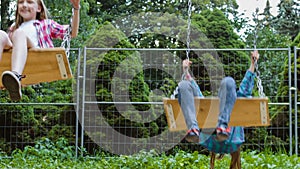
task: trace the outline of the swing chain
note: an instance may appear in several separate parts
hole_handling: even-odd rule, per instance
[[[258,68],[258,64],[256,59],[255,62],[255,73],[257,80],[257,86],[259,94],[259,97],[265,97],[265,93],[263,92],[263,88],[261,79],[260,78],[260,74],[261,74]],[[257,46],[257,42],[258,34],[257,36],[258,26],[258,16],[259,8],[256,8],[256,13],[255,11],[254,18],[255,18],[257,23],[256,24],[254,32],[254,41],[253,39],[254,46],[254,50],[256,50]]]
[[[191,23],[191,19],[192,5],[192,1],[190,0],[188,2],[188,13],[187,28],[187,35],[186,39],[187,47],[186,54],[186,58],[189,62],[190,48],[190,35]],[[186,79],[188,80],[192,80],[191,73],[189,71],[189,67],[187,67],[184,71],[183,69]]]
[[[261,97],[265,97],[265,93],[263,91],[262,80],[261,82],[260,76],[260,72],[258,68],[258,64],[256,60],[255,63],[255,68],[256,72],[255,70],[256,74],[255,72],[257,80],[257,85],[260,98]]]
[[[188,13],[187,28],[187,32],[186,43],[187,47],[186,54],[186,59],[189,60],[190,48],[190,35],[191,19],[192,5],[192,1],[190,0],[188,0]],[[174,89],[172,96],[171,94],[171,99],[174,99],[178,97],[178,85],[175,90]],[[192,78],[191,77],[188,69],[186,69],[184,70],[185,76],[188,78],[186,79],[192,80]]]
[[[191,19],[192,5],[192,1],[190,0],[188,2],[188,19],[187,23],[188,21],[187,26],[188,26],[187,29],[187,36],[186,41],[187,45],[186,56],[189,61],[190,47],[190,35],[191,23]]]
[[[74,8],[72,8],[72,15],[70,20],[70,24],[68,28],[66,33],[65,34],[63,38],[63,40],[61,44],[61,47],[65,48],[66,54],[68,58],[70,54],[70,44],[71,40],[72,24],[72,18],[74,14]]]

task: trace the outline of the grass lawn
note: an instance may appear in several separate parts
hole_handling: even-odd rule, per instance
[[[0,152],[0,168],[7,169],[65,169],[112,169],[183,169],[208,169],[209,165],[210,157],[196,152],[190,153],[179,150],[172,155],[157,154],[153,151],[147,152],[143,152],[133,155],[123,155],[115,156],[102,154],[91,157],[87,155],[83,157],[75,158],[75,150],[74,146],[69,146],[66,140],[62,139],[54,143],[47,138],[36,143],[35,147],[29,146],[25,147],[24,150],[16,150],[9,156]],[[300,157],[295,155],[290,156],[285,153],[275,153],[266,150],[265,152],[243,151],[241,154],[242,169],[300,169]],[[230,156],[226,155],[222,160],[216,160],[215,168],[220,169],[229,168],[230,160]]]

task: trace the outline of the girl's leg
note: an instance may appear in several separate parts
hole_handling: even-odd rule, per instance
[[[12,71],[17,73],[20,75],[21,75],[24,69],[25,64],[27,59],[28,49],[29,48],[33,47],[33,43],[31,41],[22,30],[17,29],[13,34],[12,39],[13,44],[12,57],[11,67]]]
[[[11,68],[12,71],[4,71],[2,74],[2,83],[7,90],[8,90],[10,98],[14,101],[18,101],[21,100],[22,96],[21,89],[21,81],[23,70],[24,69],[27,58],[27,52],[28,48],[33,46],[33,44],[22,30],[16,29],[18,30],[15,30],[11,38],[12,39],[13,47],[12,53]]]
[[[4,49],[8,49],[12,47],[12,43],[9,38],[6,32],[5,32],[1,30],[0,31],[0,60],[1,62],[3,51]]]
[[[227,138],[230,131],[229,132],[228,124],[230,120],[231,113],[237,97],[236,90],[236,85],[234,79],[230,77],[225,77],[221,82],[219,93],[218,93],[220,101],[220,111],[218,120],[217,131],[217,135],[219,131],[222,136],[224,133],[225,137],[222,140]]]

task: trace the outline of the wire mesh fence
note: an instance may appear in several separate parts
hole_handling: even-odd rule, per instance
[[[142,150],[155,149],[159,151],[170,151],[175,147],[202,150],[200,146],[187,144],[184,140],[185,131],[178,133],[172,133],[168,131],[166,119],[161,98],[170,96],[181,78],[181,60],[185,58],[185,49],[126,49],[110,48],[106,49],[92,48],[86,48],[83,59],[84,71],[85,100],[83,104],[85,109],[81,110],[84,124],[85,133],[89,133],[86,139],[82,142],[82,146],[87,145],[88,149],[94,150],[107,151],[118,154],[128,154],[137,152]],[[289,123],[292,117],[290,88],[292,79],[289,71],[291,64],[284,66],[291,58],[291,50],[285,47],[280,49],[259,49],[260,53],[259,68],[264,91],[269,99],[269,106],[272,123],[271,127],[246,128],[246,142],[243,147],[261,150],[267,148],[291,151],[293,146],[290,141],[295,138],[291,132]],[[192,72],[197,82],[205,96],[216,96],[221,79],[226,76],[232,76],[239,85],[249,65],[249,54],[252,49],[192,49],[190,59],[193,63]],[[258,96],[258,92],[256,88],[253,95]],[[288,89],[283,93],[282,88]],[[124,57],[114,58],[120,55]]]
[[[114,154],[131,154],[144,150],[149,151],[154,149],[159,152],[171,153],[179,149],[190,150],[197,150],[206,153],[205,149],[196,144],[191,144],[184,141],[185,131],[179,132],[169,132],[163,105],[162,98],[170,96],[181,78],[181,62],[186,56],[185,49],[156,49],[84,48],[82,53],[78,50],[72,50],[70,60],[75,79],[65,82],[56,82],[27,87],[21,90],[27,99],[21,103],[8,103],[6,100],[2,100],[0,113],[1,117],[0,123],[1,151],[10,152],[17,148],[22,148],[27,145],[33,145],[35,140],[42,137],[47,137],[54,140],[60,137],[67,137],[71,144],[77,145],[76,152],[82,147],[92,154],[100,152],[108,152]],[[270,127],[249,127],[245,128],[246,140],[243,149],[257,149],[262,150],[268,148],[275,150],[284,150],[293,153],[298,153],[298,133],[299,127],[297,119],[297,90],[289,90],[297,86],[297,76],[293,64],[297,62],[297,57],[291,53],[299,53],[299,49],[280,48],[276,49],[258,49],[260,53],[259,65],[260,75],[264,91],[269,100],[269,110],[272,121]],[[218,89],[221,79],[226,76],[233,76],[238,86],[250,64],[249,52],[253,49],[191,49],[190,59],[193,63],[191,70],[201,90],[205,96],[217,96]],[[2,90],[1,97],[7,97],[6,93]],[[258,96],[257,87],[252,94]]]

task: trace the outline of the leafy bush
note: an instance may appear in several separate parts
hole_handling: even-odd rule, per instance
[[[12,155],[14,159],[20,158],[35,159],[49,159],[49,158],[54,160],[58,159],[61,160],[70,159],[75,157],[75,150],[74,146],[72,146],[68,145],[68,141],[64,138],[60,138],[57,142],[53,143],[50,139],[46,138],[40,139],[42,140],[37,141],[34,147],[30,146],[26,146],[23,150],[18,149],[14,151]]]

